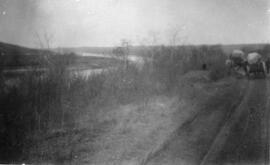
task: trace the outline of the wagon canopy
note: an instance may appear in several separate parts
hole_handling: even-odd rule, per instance
[[[241,50],[233,50],[232,54],[231,55],[232,58],[240,58],[244,59],[245,57],[245,53]]]
[[[262,59],[262,57],[259,53],[255,52],[251,53],[250,52],[247,56],[247,60],[249,64],[253,64],[258,62],[258,61]]]
[[[245,53],[241,50],[233,50],[233,52],[231,54],[230,59],[237,65],[241,65],[241,64],[245,59]]]

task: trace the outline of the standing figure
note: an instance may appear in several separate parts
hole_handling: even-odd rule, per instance
[[[270,57],[267,57],[266,64],[267,74],[269,74],[270,66]]]
[[[204,62],[202,65],[202,70],[207,70],[207,66]]]

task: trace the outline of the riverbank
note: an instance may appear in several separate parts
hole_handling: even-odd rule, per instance
[[[81,164],[137,164],[146,161],[163,147],[166,142],[176,130],[178,128],[197,114],[200,113],[200,109],[210,101],[213,102],[221,97],[220,93],[227,91],[235,91],[235,98],[240,97],[241,90],[243,90],[239,81],[233,78],[229,78],[223,79],[217,82],[212,82],[209,78],[209,72],[188,72],[181,80],[182,84],[178,89],[176,94],[168,96],[158,94],[145,97],[143,100],[139,99],[126,104],[115,104],[99,108],[94,111],[92,106],[88,107],[89,113],[84,114],[77,118],[76,129],[69,132],[61,132],[60,130],[53,132],[46,139],[41,139],[38,148],[33,149],[31,157],[35,161],[39,162],[43,156],[44,160],[51,158],[51,162]]]
[[[205,59],[198,60],[204,58],[199,50],[187,52],[187,50],[181,47],[174,48],[168,47],[162,47],[154,52],[152,61],[147,61],[141,68],[133,63],[125,61],[114,67],[115,69],[90,76],[86,79],[82,76],[71,76],[68,70],[69,62],[56,59],[52,62],[45,77],[35,73],[19,77],[20,83],[16,86],[9,86],[5,84],[6,79],[1,75],[1,104],[2,110],[0,115],[2,126],[0,135],[2,150],[0,150],[0,160],[7,163],[22,162],[36,163],[43,162],[62,163],[77,162],[102,162],[99,156],[86,159],[83,155],[89,155],[109,152],[115,157],[122,158],[117,160],[129,160],[130,156],[120,156],[124,153],[132,153],[129,149],[137,146],[149,146],[148,149],[154,150],[153,146],[158,147],[168,135],[174,128],[170,123],[174,123],[170,117],[177,116],[174,112],[179,107],[178,103],[184,101],[183,105],[193,106],[191,99],[197,95],[200,96],[199,91],[205,88],[201,84],[208,84],[210,89],[219,80],[225,77],[224,56],[218,47],[205,49],[210,55]],[[210,65],[207,71],[200,71],[202,61],[214,61],[214,65]],[[151,147],[142,141],[155,138],[155,134],[151,136],[152,132],[156,132],[158,139]],[[117,138],[129,141],[123,146],[114,142]],[[144,156],[152,153],[152,151],[138,149]],[[171,126],[163,128],[159,120]],[[193,102],[199,102],[208,97],[203,96]],[[187,111],[183,110],[183,116],[193,110]],[[108,143],[102,138],[109,136]],[[167,115],[167,109],[173,109]],[[114,149],[120,150],[114,155]],[[101,144],[107,144],[104,149]],[[107,160],[115,159],[109,156]],[[137,134],[140,129],[145,130]]]

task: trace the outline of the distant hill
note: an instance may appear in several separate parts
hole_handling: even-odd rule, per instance
[[[71,48],[58,48],[54,50],[56,51],[66,53],[70,53],[72,52],[80,54],[83,53],[88,53],[107,54],[112,54],[112,52],[115,47],[73,47],[75,48],[69,47]],[[220,45],[221,49],[225,52],[223,53],[229,54],[235,49],[240,49],[247,53],[249,52],[262,50],[264,48],[266,44],[231,44],[229,45]],[[133,46],[131,47],[130,48],[130,54],[143,55],[147,49],[148,50],[154,47],[161,47],[159,46]],[[185,47],[193,47],[208,46],[212,46],[210,45],[188,45]]]
[[[59,55],[63,54],[67,55],[73,53],[77,54],[88,53],[110,55],[115,47],[74,47],[60,48],[56,48],[51,51],[39,49],[28,48],[16,45],[0,42],[0,67],[10,67],[39,66],[43,66],[47,64],[43,56],[45,55]],[[266,48],[266,44],[233,44],[229,45],[215,45],[222,49],[226,54],[230,54],[234,49],[242,49],[246,53],[253,52],[251,51],[256,51],[264,55],[270,56],[270,44]],[[150,55],[149,51],[153,48],[160,48],[160,46],[130,46],[130,54],[135,55],[147,56]],[[78,56],[76,58],[77,63],[83,63],[77,61],[88,61],[93,61],[93,57],[91,58],[83,58]],[[195,47],[206,46],[213,46],[211,45],[186,45],[187,49],[191,49]],[[63,57],[57,56],[50,56],[53,58],[64,59]]]
[[[21,55],[32,55],[37,54],[41,51],[38,49],[36,49],[28,48],[16,45],[0,42],[0,55],[11,55],[15,53],[19,53]]]
[[[113,48],[114,47],[59,47],[61,48],[57,48],[53,49],[54,52],[58,52],[63,54],[68,53],[74,53],[78,54],[87,53],[104,54],[110,54],[112,52]]]
[[[48,67],[49,64],[55,63],[63,64],[74,67],[96,68],[107,67],[116,64],[118,61],[114,59],[111,59],[99,57],[88,57],[78,56],[74,53],[81,51],[100,53],[101,50],[106,50],[104,49],[74,48],[66,48],[62,50],[62,52],[57,49],[51,51],[42,49],[36,49],[28,48],[11,44],[5,43],[0,42],[0,70],[4,68],[5,69],[13,69],[29,67]]]
[[[11,44],[0,42],[0,66],[3,67],[7,68],[8,67],[16,67],[35,66],[42,66],[46,65],[46,62],[44,56],[47,55],[54,55],[55,53],[51,51],[46,50],[29,48]]]
[[[223,51],[227,54],[231,53],[234,49],[240,49],[244,51],[245,53],[249,53],[249,52],[262,50],[265,46],[267,44],[233,44],[231,45],[222,45],[222,47]]]
[[[71,52],[78,54],[86,53],[101,54],[108,55],[112,54],[113,50],[117,47],[64,47],[62,48],[55,48],[54,51],[64,53],[73,53]],[[130,46],[130,54],[135,55],[142,55],[142,52],[145,52],[145,50],[148,50],[153,47],[161,47],[159,46]]]
[[[111,54],[113,50],[116,47],[62,47],[58,48],[54,48],[52,52],[64,54],[69,53],[79,53],[77,54],[84,53],[88,53],[107,54]],[[18,52],[22,55],[37,55],[41,52],[43,52],[47,50],[28,48],[16,45],[0,42],[0,55],[6,55],[13,54]],[[220,45],[222,49],[225,53],[230,53],[235,49],[241,49],[247,52],[262,50],[266,44],[231,44],[227,45]],[[131,54],[135,54],[142,51],[143,50],[148,49],[154,47],[160,47],[158,46],[131,46],[130,49]],[[187,45],[187,47],[192,46],[198,47],[203,45],[191,45]],[[203,46],[212,46],[210,45],[205,45]]]

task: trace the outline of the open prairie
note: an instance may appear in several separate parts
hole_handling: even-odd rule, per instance
[[[249,165],[269,164],[270,156],[270,98],[270,56],[269,29],[270,3],[266,0],[203,0],[56,0],[0,0],[0,164],[43,164],[58,165],[62,164],[87,165]]]

